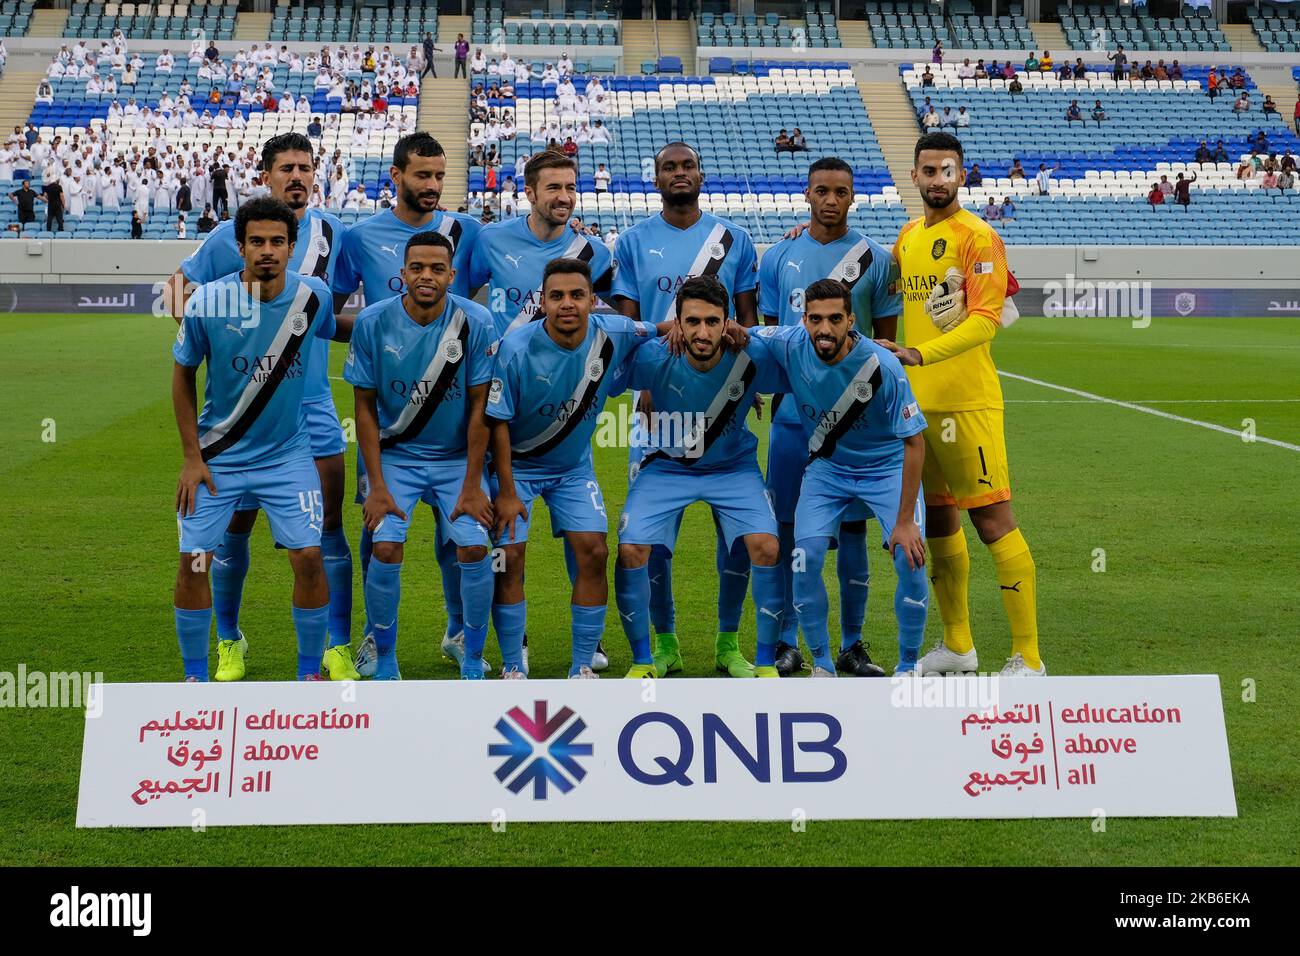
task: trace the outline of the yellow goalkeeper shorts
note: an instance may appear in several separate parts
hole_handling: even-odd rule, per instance
[[[961,509],[976,508],[1012,498],[1003,427],[1003,412],[999,409],[978,409],[949,412],[925,412],[928,426],[924,433],[926,452],[923,470],[924,497],[927,505],[955,505]]]

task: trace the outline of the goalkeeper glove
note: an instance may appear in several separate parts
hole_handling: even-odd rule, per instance
[[[948,332],[963,322],[967,316],[965,294],[962,290],[964,275],[954,267],[950,267],[944,279],[933,288],[925,308],[935,326],[942,332]]]

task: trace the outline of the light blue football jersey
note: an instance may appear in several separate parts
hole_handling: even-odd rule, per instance
[[[807,438],[809,460],[824,457],[837,464],[875,474],[895,472],[901,466],[903,455],[902,439],[922,432],[926,426],[903,368],[893,354],[854,330],[849,333],[855,339],[848,355],[832,366],[818,358],[806,329],[799,325],[786,327],[766,326],[755,337],[785,372],[791,392],[782,403],[791,403]]]
[[[539,241],[527,225],[527,218],[523,216],[484,226],[475,240],[469,267],[469,288],[476,289],[486,284],[488,288],[488,305],[499,337],[540,317],[541,286],[544,269],[550,261],[560,258],[576,258],[587,262],[592,272],[593,284],[598,290],[612,266],[613,256],[601,240],[593,236],[578,235],[567,229],[559,238],[547,243]]]
[[[464,298],[448,294],[440,318],[422,327],[406,312],[405,296],[397,296],[366,307],[357,318],[343,376],[353,386],[375,390],[383,458],[399,461],[423,461],[466,457],[468,389],[491,381],[493,362],[490,350],[495,339],[490,316],[483,307]]]
[[[654,460],[667,459],[666,465],[695,472],[730,469],[747,462],[756,463],[757,437],[748,429],[747,416],[756,394],[789,391],[784,372],[759,339],[751,337],[749,346],[737,353],[725,352],[718,364],[704,373],[696,369],[685,355],[673,355],[661,340],[636,351],[630,361],[629,388],[651,391],[655,413],[648,428],[649,447],[640,467]]]
[[[660,214],[641,221],[618,237],[615,249],[616,270],[610,296],[622,296],[638,302],[642,319],[656,324],[673,317],[675,296],[686,278],[707,274],[715,276],[727,288],[729,303],[736,294],[756,289],[757,283],[757,261],[751,237],[745,230],[726,220],[703,211],[700,219],[685,231],[669,225]]]
[[[766,251],[759,264],[759,316],[777,316],[781,326],[800,325],[804,314],[804,288],[822,278],[838,279],[850,287],[857,328],[868,337],[872,336],[872,318],[901,315],[902,299],[896,288],[892,252],[881,245],[851,228],[844,237],[827,244],[820,243],[806,230],[798,238],[781,240]],[[774,421],[793,423],[798,416],[784,400],[776,412]]]
[[[201,286],[190,296],[172,353],[179,364],[193,368],[207,362],[204,402],[199,418],[199,439],[203,458],[214,471],[265,467],[312,456],[302,399],[307,385],[304,351],[314,338],[330,339],[336,331],[330,291],[320,279],[289,273],[282,293],[267,303],[251,297],[236,273]]]
[[[509,422],[514,472],[523,476],[540,477],[564,474],[579,468],[591,469],[591,438],[618,369],[635,350],[657,337],[655,326],[617,315],[590,315],[586,337],[574,351],[560,347],[547,333],[545,320],[528,324],[500,340],[487,408],[488,416]]]
[[[323,210],[308,208],[298,225],[298,236],[287,269],[292,272],[321,279],[329,288],[333,285],[336,265],[345,228],[339,219]],[[208,283],[244,269],[244,261],[239,251],[235,236],[235,224],[233,218],[218,225],[194,252],[181,263],[181,271],[188,281],[198,284]],[[306,347],[306,385],[304,401],[308,403],[328,401],[332,398],[328,378],[329,346],[327,340],[315,339]]]
[[[450,240],[454,251],[452,265],[457,274],[448,290],[452,294],[465,298],[469,295],[469,263],[472,247],[482,227],[479,221],[469,216],[437,211],[427,225],[416,228],[403,222],[390,207],[350,226],[344,235],[333,287],[334,292],[351,295],[362,285],[364,304],[368,306],[406,291],[399,271],[404,264],[406,242],[416,233],[438,231]]]

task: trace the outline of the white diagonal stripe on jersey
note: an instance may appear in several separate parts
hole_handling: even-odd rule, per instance
[[[823,415],[810,439],[808,447],[810,455],[817,455],[827,438],[847,411],[859,400],[856,394],[858,383],[869,382],[879,366],[879,358],[873,352],[850,381],[832,409],[833,415]]]
[[[447,361],[445,350],[448,342],[459,339],[461,330],[466,320],[463,310],[457,309],[450,318],[448,325],[435,350],[435,354],[422,376],[422,381],[437,382],[440,378]],[[380,430],[380,440],[400,434],[408,427],[430,396],[413,389],[412,393],[397,419],[389,426]]]
[[[858,274],[851,280],[845,278],[844,271],[849,264],[857,263],[869,250],[869,245],[865,238],[858,241],[833,268],[828,277],[846,283],[851,289],[863,275],[866,270],[859,270]]]
[[[718,222],[712,229],[702,244],[696,256],[684,277],[693,277],[701,275],[708,264],[714,257],[709,251],[714,244],[720,243],[727,232],[727,225]],[[675,296],[669,300],[665,312],[655,323],[661,322],[673,318],[675,310]]]
[[[271,385],[272,376],[263,376],[260,381],[250,380],[245,386],[235,407],[227,417],[213,426],[199,438],[200,448],[205,448],[222,439],[239,420],[256,398],[262,389]],[[271,344],[267,354],[280,355],[294,334],[291,328],[291,318],[299,312],[303,312],[308,299],[312,294],[312,288],[305,282],[300,282],[294,297]],[[314,317],[308,316],[309,330]]]
[[[509,324],[504,335],[506,335],[531,322],[540,310],[540,301],[542,293],[540,284],[535,291],[537,296],[530,302],[525,302],[515,317]],[[578,256],[588,245],[586,238],[576,235],[573,242],[560,254],[559,258],[573,258]]]
[[[581,375],[570,400],[576,403],[580,401],[590,381],[587,374],[587,370],[594,357],[599,356],[608,337],[603,329],[596,328],[589,349],[584,358]],[[531,438],[512,444],[512,451],[516,453],[526,453],[540,446],[565,427],[568,419],[556,419],[546,428]],[[602,370],[602,375],[609,373],[609,368]]]
[[[705,413],[705,420],[711,423],[715,421],[730,401],[729,390],[734,383],[743,381],[744,374],[753,362],[745,352],[739,352],[731,370],[722,386],[712,399]],[[707,432],[702,432],[695,443],[687,448],[688,454],[705,439]]]

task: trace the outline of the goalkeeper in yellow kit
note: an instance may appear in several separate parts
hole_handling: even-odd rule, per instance
[[[957,194],[965,179],[962,145],[948,133],[928,133],[916,142],[912,178],[926,205],[925,216],[903,226],[894,248],[903,300],[902,332],[906,347],[880,340],[906,366],[912,388],[928,424],[923,476],[933,583],[944,626],[944,641],[920,659],[920,673],[972,672],[979,668],[968,613],[969,555],[959,513],[965,509],[995,562],[1001,595],[1011,628],[1012,653],[1001,673],[1009,676],[1046,675],[1038,650],[1034,561],[1012,513],[1010,483],[1003,429],[1003,399],[989,344],[999,328],[1017,315],[1009,293],[1015,291],[1001,238],[989,224],[961,207]]]

